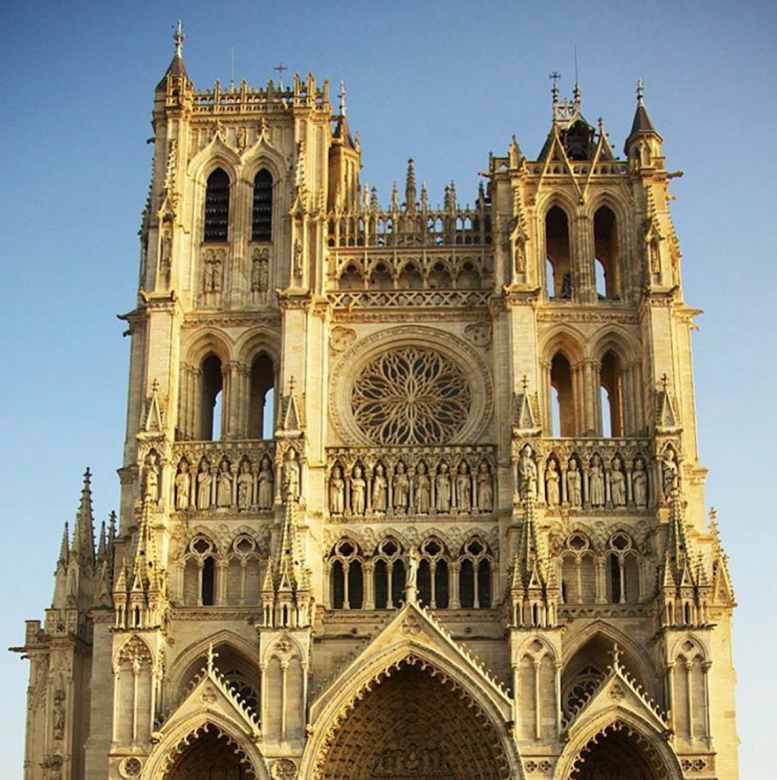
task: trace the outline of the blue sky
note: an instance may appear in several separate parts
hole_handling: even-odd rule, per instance
[[[402,186],[408,156],[415,157],[418,181],[427,181],[431,203],[442,202],[444,185],[455,179],[460,202],[473,201],[490,152],[504,155],[512,133],[530,158],[539,153],[551,116],[549,72],[560,71],[562,97],[573,91],[575,46],[585,114],[592,123],[601,115],[614,147],[621,149],[633,116],[635,83],[643,78],[650,115],[664,138],[668,167],[687,174],[673,183],[675,224],[681,242],[686,300],[704,310],[694,342],[702,462],[709,468],[708,503],[716,507],[740,606],[736,613],[735,651],[742,778],[773,777],[771,707],[777,692],[770,647],[777,637],[771,593],[775,588],[771,493],[774,478],[768,451],[775,438],[774,405],[775,359],[771,293],[777,289],[773,244],[774,129],[777,125],[777,4],[773,2],[436,2],[248,2],[77,2],[5,2],[0,3],[0,144],[0,256],[6,295],[0,315],[6,381],[1,385],[5,445],[0,453],[2,495],[3,593],[7,594],[0,647],[22,644],[25,619],[41,618],[50,600],[62,526],[76,511],[84,467],[91,465],[97,520],[117,506],[125,413],[128,345],[116,315],[133,309],[137,277],[137,233],[150,177],[152,92],[173,54],[172,27],[180,15],[186,28],[185,63],[198,88],[230,80],[233,49],[235,78],[259,87],[274,75],[274,64],[347,84],[349,124],[362,137],[364,182],[377,186],[384,204],[395,180]],[[0,657],[5,699],[0,716],[0,780],[21,780],[27,664],[8,653]]]

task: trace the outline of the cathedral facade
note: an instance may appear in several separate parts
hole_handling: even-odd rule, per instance
[[[348,126],[343,93],[334,111],[327,84],[295,76],[292,84],[196,91],[184,68],[179,32],[175,56],[154,94],[154,167],[142,228],[138,306],[124,317],[131,337],[130,388],[119,519],[95,536],[88,471],[75,524],[64,532],[53,601],[44,621],[28,621],[24,652],[31,662],[24,780],[497,780],[734,779],[738,777],[731,630],[734,596],[713,513],[707,515],[697,441],[690,336],[696,311],[684,301],[679,245],[668,209],[670,173],[640,88],[624,159],[582,114],[580,88],[568,102],[553,89],[553,120],[543,149],[531,160],[514,139],[503,156],[491,155],[474,207],[461,207],[452,184],[435,208],[409,162],[404,192],[394,190],[385,206],[360,181],[360,148]]]

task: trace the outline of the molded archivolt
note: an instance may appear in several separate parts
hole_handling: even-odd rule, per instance
[[[446,777],[456,780],[500,780],[514,776],[505,746],[505,736],[498,731],[492,720],[456,681],[427,662],[412,656],[408,656],[389,668],[375,686],[361,690],[349,707],[341,709],[332,720],[316,748],[315,759],[310,776],[316,780],[366,780],[373,777],[398,776]]]
[[[615,707],[594,721],[586,732],[569,743],[559,759],[554,776],[560,780],[600,780],[604,778],[627,777],[631,780],[682,780],[683,773],[677,758],[666,740],[666,736],[658,733],[638,717],[620,707]]]

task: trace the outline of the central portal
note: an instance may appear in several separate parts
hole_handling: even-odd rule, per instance
[[[459,685],[428,668],[405,664],[361,699],[333,736],[330,750],[320,766],[319,777],[332,780],[498,780],[509,775],[508,764],[498,733],[482,709],[470,699]]]

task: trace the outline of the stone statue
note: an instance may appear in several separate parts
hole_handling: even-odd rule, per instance
[[[518,464],[519,490],[521,497],[525,498],[530,489],[536,496],[537,478],[537,468],[532,456],[533,452],[531,446],[527,444],[522,448],[520,458]]]
[[[436,480],[436,488],[437,494],[436,507],[437,513],[449,513],[451,504],[451,483],[448,464],[444,462],[440,465]]]
[[[284,486],[285,496],[290,497],[295,500],[299,498],[300,490],[300,467],[297,459],[297,455],[295,449],[289,449],[283,466]]]
[[[594,454],[591,460],[589,468],[589,500],[592,507],[602,507],[605,503],[605,486],[603,465],[601,458],[598,454]]]
[[[240,473],[238,477],[238,511],[247,511],[251,508],[253,487],[253,475],[251,471],[250,463],[247,460],[243,460],[240,467]]]
[[[626,507],[626,479],[623,471],[621,459],[616,456],[613,460],[612,464],[611,479],[611,494],[613,507]]]
[[[545,476],[546,478],[546,486],[547,504],[550,506],[558,506],[560,503],[560,475],[555,459],[551,458],[547,464]]]
[[[352,510],[354,515],[364,515],[366,506],[366,490],[367,484],[363,474],[363,470],[360,465],[356,465],[353,472],[353,476],[351,480],[352,498]]]
[[[209,509],[211,502],[211,491],[212,477],[210,473],[209,464],[203,460],[200,464],[199,471],[197,477],[197,508],[201,510]]]
[[[457,504],[459,513],[470,513],[471,509],[471,479],[468,465],[465,461],[461,461],[456,478],[456,488]]]
[[[158,460],[156,455],[153,451],[147,457],[145,462],[146,468],[145,493],[145,498],[157,505],[159,498],[159,481]]]
[[[415,497],[416,511],[420,514],[428,514],[431,510],[431,480],[425,463],[421,462],[418,466],[415,478]]]
[[[635,459],[634,470],[632,476],[632,481],[634,497],[634,502],[637,507],[643,508],[647,506],[647,474],[645,469],[645,465],[642,458]]]
[[[393,479],[393,503],[395,511],[403,514],[407,512],[409,501],[409,492],[410,482],[405,465],[400,461],[396,467],[396,472]]]
[[[382,464],[377,464],[373,480],[372,497],[372,509],[377,513],[385,513],[387,510],[387,504],[388,480],[385,474],[385,470]]]
[[[670,498],[674,487],[679,484],[679,470],[674,451],[670,446],[665,451],[663,457],[662,466],[663,482],[662,480],[664,498]]]
[[[266,510],[272,508],[274,498],[273,493],[274,481],[272,464],[268,456],[264,455],[260,462],[260,470],[258,476],[258,491],[257,502],[259,510]]]
[[[421,558],[419,551],[416,547],[411,547],[408,553],[408,560],[406,584],[406,592],[412,588],[414,594],[417,587],[417,579]]]
[[[176,509],[180,511],[186,511],[189,509],[190,499],[191,479],[189,473],[189,467],[187,461],[183,460],[178,464],[178,472],[175,479],[176,497]]]
[[[487,461],[481,461],[477,475],[478,497],[478,507],[481,512],[489,512],[493,510],[493,481]]]
[[[571,458],[568,463],[567,480],[567,493],[570,506],[578,509],[582,507],[582,488],[581,475],[576,458]]]
[[[342,469],[338,466],[334,466],[329,483],[329,510],[332,515],[339,515],[343,514],[344,508],[344,501],[345,483],[342,474]]]
[[[220,462],[217,486],[217,507],[223,508],[232,506],[232,495],[233,479],[228,461],[225,459]]]

